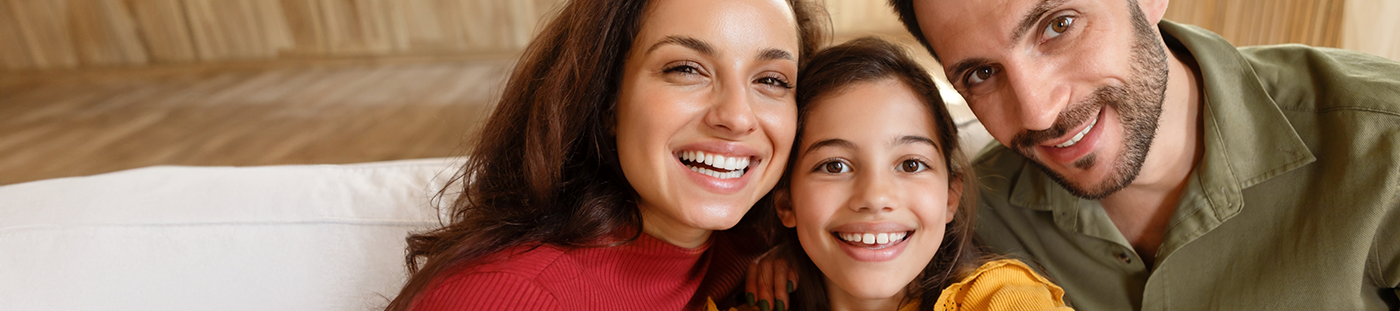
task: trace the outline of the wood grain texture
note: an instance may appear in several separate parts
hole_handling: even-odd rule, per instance
[[[136,69],[96,73],[76,72],[36,76],[0,78],[0,137],[0,184],[101,173],[154,165],[234,166],[288,164],[347,163],[460,155],[464,136],[473,131],[492,106],[511,63],[508,59],[430,60],[320,64],[293,63],[273,66],[227,67],[188,66],[184,68]]]
[[[566,0],[78,0],[0,0],[0,71],[177,63],[375,56],[380,57],[512,53],[524,48],[548,16],[559,8]],[[1396,13],[1393,0],[1175,0],[1169,6],[1166,19],[1197,25],[1218,33],[1237,45],[1296,43],[1329,47],[1366,46],[1365,52],[1388,53],[1366,42],[1393,42],[1398,30],[1386,23]],[[846,0],[817,0],[828,8],[837,36],[864,33],[893,34],[904,31],[884,1]]]

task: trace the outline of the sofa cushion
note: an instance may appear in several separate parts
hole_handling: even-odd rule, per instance
[[[0,187],[0,300],[7,310],[361,310],[382,309],[398,291],[406,276],[403,260],[406,234],[440,225],[433,197],[461,163],[453,159],[426,159],[344,165],[306,165],[251,167],[151,167],[93,176],[47,180]]]

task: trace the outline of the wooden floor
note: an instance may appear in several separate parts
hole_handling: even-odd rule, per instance
[[[89,175],[154,165],[240,166],[286,164],[347,163],[460,155],[463,139],[489,111],[511,64],[507,57],[466,60],[353,61],[245,66],[217,66],[135,69],[74,73],[10,74],[0,78],[0,185],[51,178]]]

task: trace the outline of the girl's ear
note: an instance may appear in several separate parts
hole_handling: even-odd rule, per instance
[[[788,228],[792,228],[795,227],[796,223],[795,213],[792,207],[791,199],[789,191],[786,189],[774,189],[774,204],[776,211],[784,226]]]
[[[947,216],[946,220],[951,223],[961,203],[962,195],[964,190],[963,185],[963,178],[964,174],[957,173],[950,177],[948,184],[947,209]]]

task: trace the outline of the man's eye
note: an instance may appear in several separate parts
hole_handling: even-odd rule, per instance
[[[928,169],[926,164],[920,161],[914,160],[904,160],[899,166],[899,170],[903,172],[910,173],[916,173]]]
[[[1074,17],[1068,16],[1060,16],[1052,20],[1046,27],[1042,36],[1043,39],[1049,39],[1054,38],[1062,34],[1069,29],[1074,22]]]
[[[995,73],[995,69],[989,66],[986,66],[977,68],[970,72],[965,80],[965,85],[971,86],[979,84],[991,78]]]
[[[833,174],[849,172],[850,170],[849,166],[842,162],[836,161],[831,161],[833,162],[828,162],[821,165],[820,168],[825,173]]]

